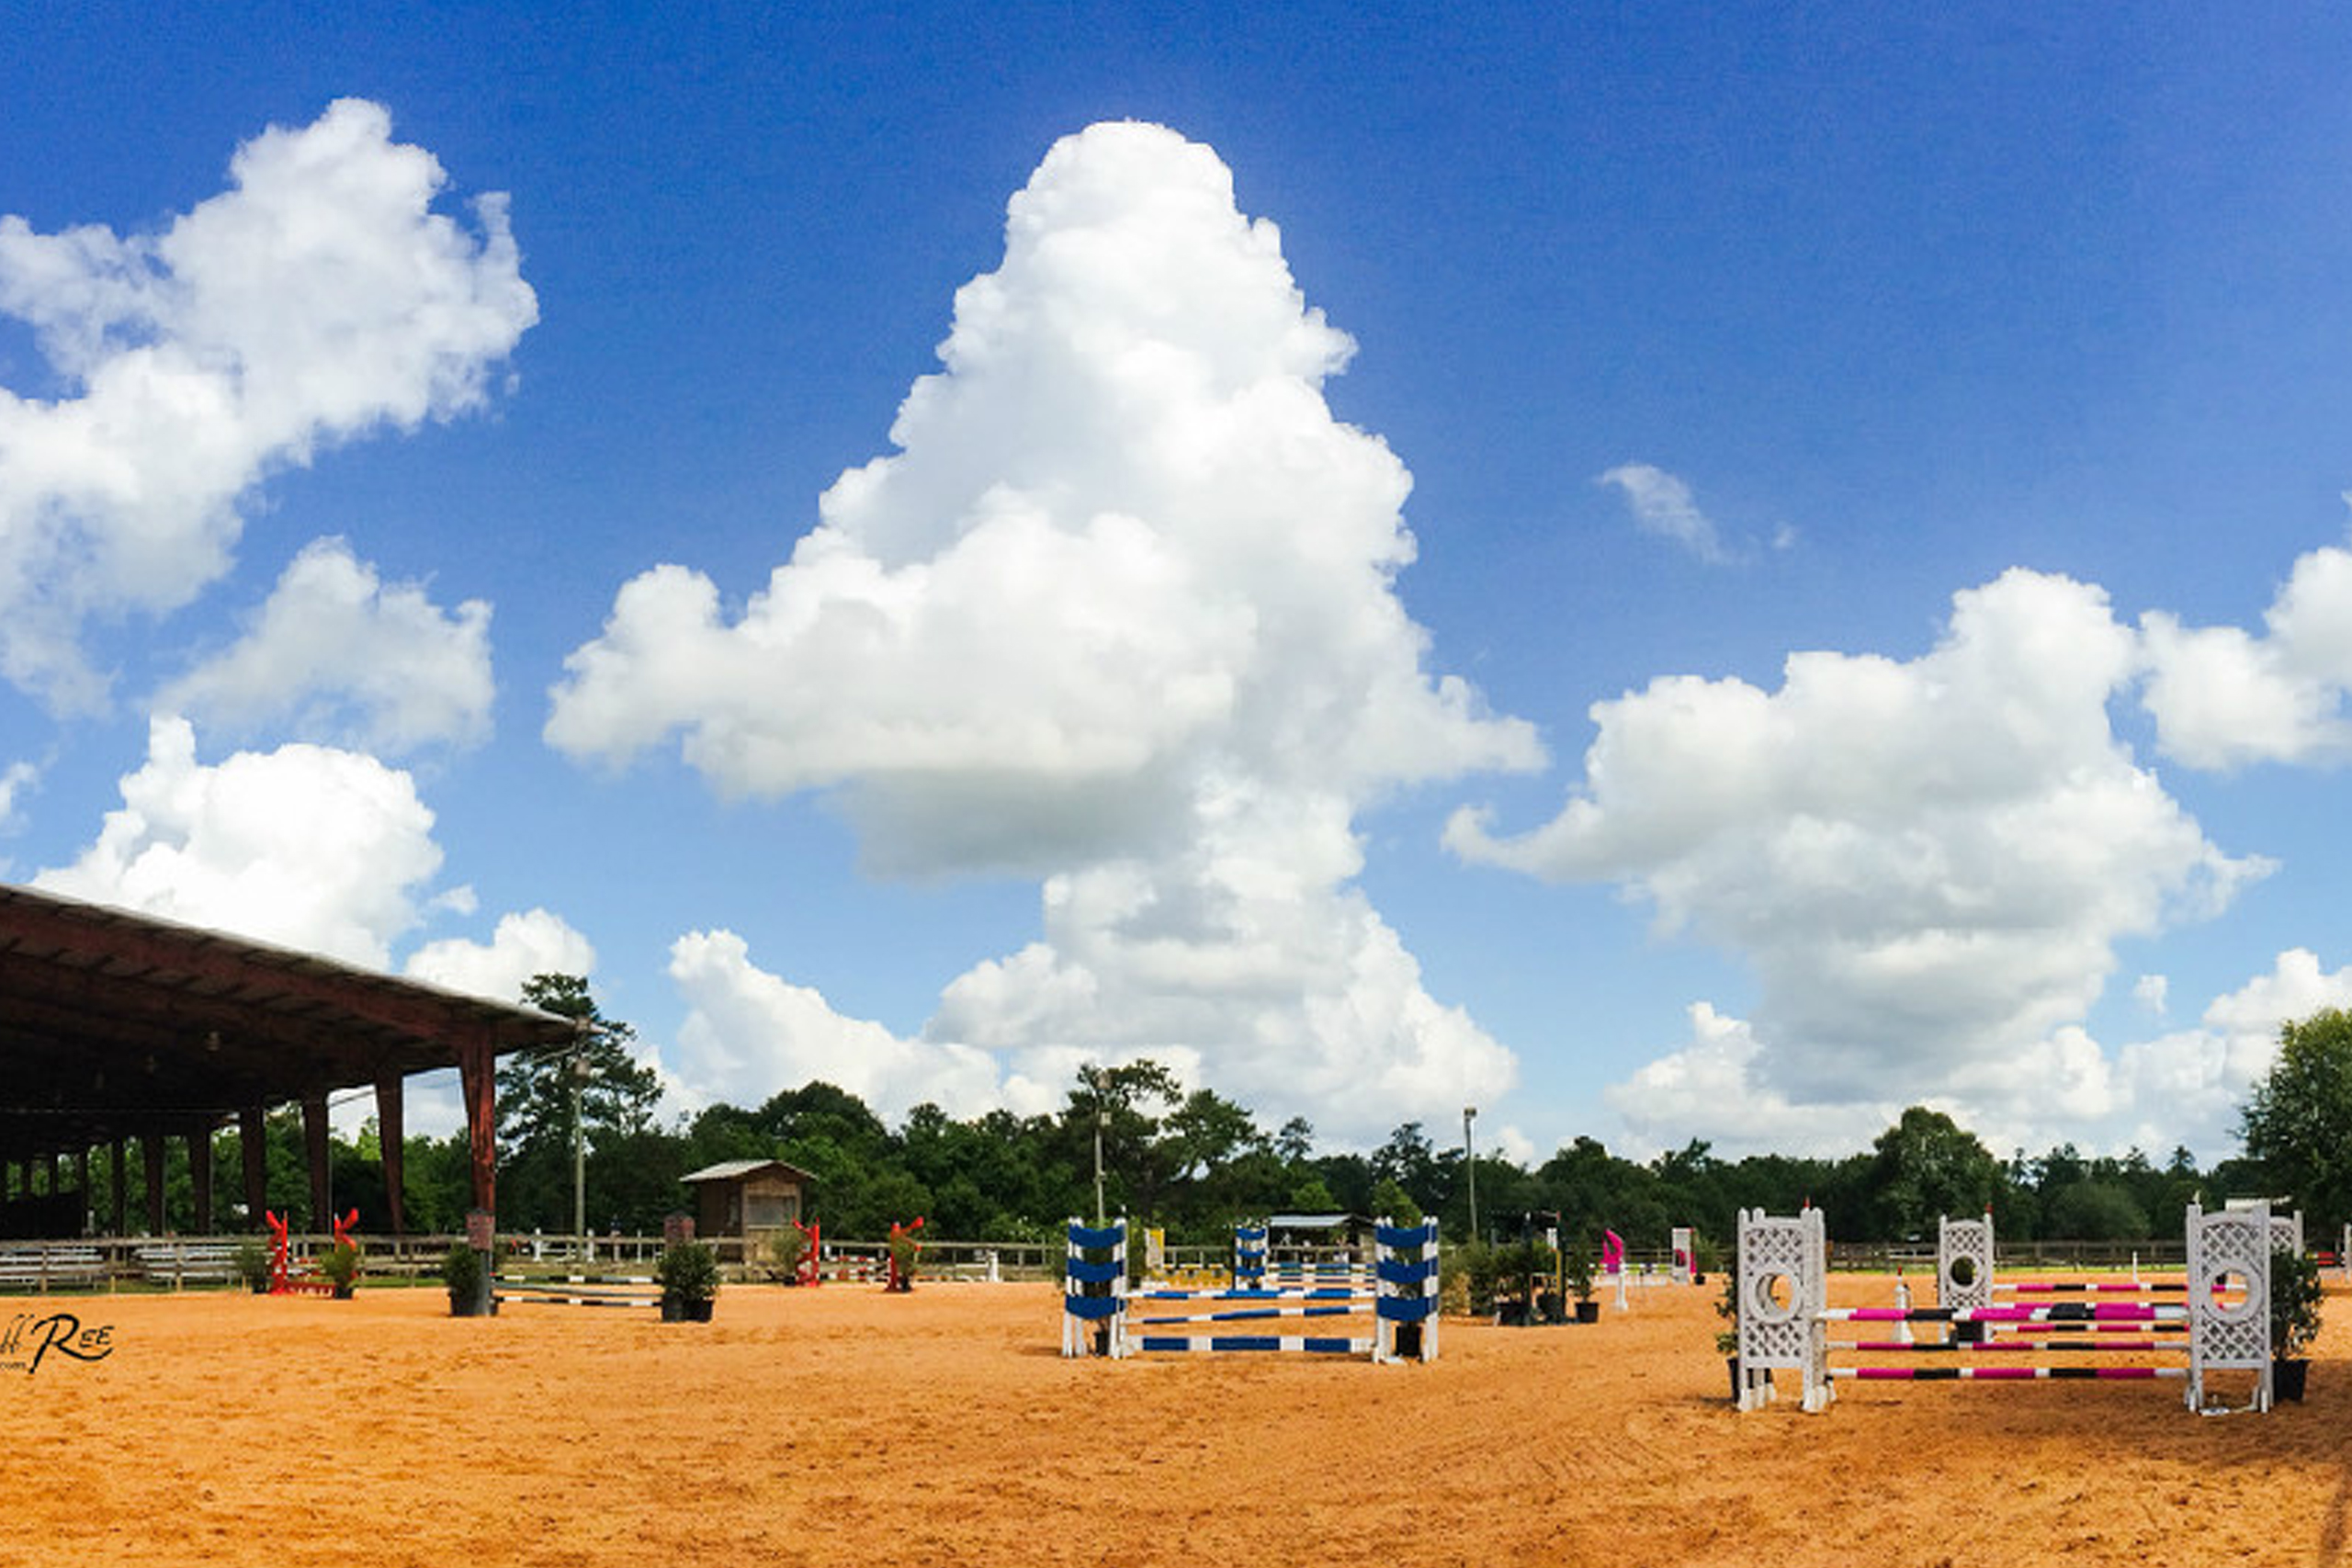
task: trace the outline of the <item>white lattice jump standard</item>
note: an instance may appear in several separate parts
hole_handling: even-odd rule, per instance
[[[2138,1281],[2120,1290],[2054,1289],[2061,1281],[2015,1281],[2007,1304],[1993,1303],[1990,1221],[1949,1222],[1939,1261],[1939,1305],[1927,1308],[1831,1308],[1826,1302],[1826,1241],[1819,1210],[1782,1218],[1746,1210],[1739,1216],[1737,1276],[1739,1408],[1752,1410],[1773,1399],[1772,1372],[1786,1370],[1800,1373],[1806,1411],[1826,1409],[1838,1382],[2182,1381],[2188,1409],[2207,1411],[2207,1373],[2242,1371],[2254,1374],[2249,1409],[2267,1410],[2270,1404],[2269,1259],[2278,1233],[2267,1210],[2256,1208],[2209,1214],[2191,1205],[2184,1215],[2188,1272],[2180,1281]],[[2037,1352],[2078,1357],[2112,1353],[2183,1358],[2183,1364],[1832,1365],[1833,1352],[1972,1359]],[[1832,1325],[1902,1324],[1903,1339],[1832,1339]],[[1908,1336],[1912,1324],[1939,1325],[1947,1337],[1917,1342]],[[2100,1301],[2113,1294],[2171,1295],[2178,1300]]]

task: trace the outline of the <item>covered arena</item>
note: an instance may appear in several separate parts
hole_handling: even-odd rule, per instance
[[[238,1128],[246,1212],[255,1224],[264,1205],[264,1119],[273,1106],[300,1108],[314,1217],[328,1212],[328,1097],[372,1088],[383,1150],[383,1176],[394,1232],[404,1231],[401,1156],[404,1080],[412,1074],[453,1067],[460,1073],[469,1136],[473,1205],[495,1213],[495,1061],[503,1053],[571,1040],[571,1020],[385,975],[326,957],[0,883],[0,1237],[70,1238],[93,1224],[110,1235],[164,1232],[162,1173],[167,1139],[185,1140],[195,1196],[195,1231],[214,1229],[213,1133],[231,1123]],[[135,1145],[144,1165],[145,1215],[125,1213],[126,1162]],[[102,1166],[107,1190],[93,1186]]]

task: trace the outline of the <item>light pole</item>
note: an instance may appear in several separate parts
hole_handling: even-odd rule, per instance
[[[568,1065],[571,1102],[574,1202],[573,1209],[574,1231],[584,1258],[593,1260],[593,1248],[587,1238],[584,1213],[584,1131],[582,1112],[582,1087],[593,1070],[582,1051],[575,1050]]]
[[[1093,1136],[1094,1190],[1097,1230],[1104,1228],[1108,1225],[1105,1212],[1102,1145],[1103,1132],[1108,1122],[1108,1114],[1103,1103],[1102,1078],[1099,1068],[1090,1070],[1089,1082],[1095,1094],[1095,1109]]]
[[[1476,1111],[1476,1106],[1465,1106],[1463,1114],[1468,1187],[1468,1199],[1470,1240],[1476,1242],[1478,1236],[1476,1189],[1476,1172],[1475,1151],[1472,1139],[1472,1126]]]

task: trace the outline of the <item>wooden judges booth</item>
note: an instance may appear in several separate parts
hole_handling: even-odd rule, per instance
[[[744,1260],[761,1258],[779,1232],[803,1219],[805,1197],[814,1177],[778,1159],[726,1161],[686,1175],[681,1179],[695,1190],[696,1237],[706,1240],[738,1238]]]

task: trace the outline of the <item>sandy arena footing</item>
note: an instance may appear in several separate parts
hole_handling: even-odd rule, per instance
[[[1606,1563],[1847,1568],[1859,1564],[2335,1564],[2346,1561],[2352,1468],[2352,1344],[2334,1326],[2317,1346],[2309,1402],[2265,1416],[2204,1419],[2183,1411],[2177,1383],[1845,1385],[1829,1413],[1733,1411],[1709,1288],[1646,1290],[1596,1325],[1514,1330],[1449,1321],[1436,1365],[1375,1368],[1361,1360],[1250,1356],[1063,1361],[1053,1287],[931,1284],[897,1298],[868,1286],[727,1288],[712,1325],[660,1325],[649,1313],[513,1306],[495,1321],[450,1319],[438,1290],[366,1290],[353,1302],[211,1294],[0,1299],[0,1321],[68,1312],[112,1348],[100,1361],[0,1350],[0,1471],[7,1501],[0,1563],[337,1564],[1098,1564],[1313,1563],[1316,1567]],[[1837,1304],[1882,1304],[1889,1282],[1838,1279]]]

